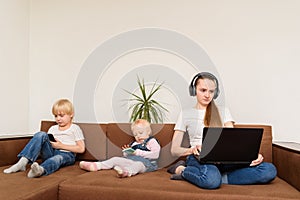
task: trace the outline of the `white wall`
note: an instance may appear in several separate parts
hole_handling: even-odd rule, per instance
[[[28,132],[28,121],[29,113],[28,115],[29,95],[29,65],[28,61],[29,51],[28,41],[29,35],[29,1],[23,0],[12,0],[8,1],[2,0],[0,2],[0,59],[0,86],[1,96],[0,100],[1,104],[0,127],[0,135],[13,134],[22,134]]]
[[[189,94],[180,87],[188,84],[191,77],[200,69],[215,68],[224,88],[223,95],[237,123],[261,123],[273,125],[274,140],[300,142],[300,137],[296,130],[297,119],[296,115],[300,110],[298,104],[300,96],[297,92],[299,69],[295,66],[299,65],[300,31],[298,24],[300,17],[298,13],[300,2],[296,0],[279,1],[269,0],[256,0],[248,1],[244,0],[210,1],[206,0],[182,1],[143,1],[139,0],[123,1],[85,1],[49,0],[42,1],[32,0],[30,11],[30,81],[29,132],[38,131],[40,119],[53,119],[51,115],[51,106],[56,99],[65,97],[75,101],[86,102],[91,102],[97,121],[102,122],[118,121],[118,112],[114,109],[115,93],[119,90],[121,81],[130,76],[145,65],[156,66],[161,65],[166,66],[169,71],[186,81],[178,81],[178,90],[171,90],[166,83],[165,93],[160,98],[167,102],[170,110],[169,121],[175,121],[181,105],[178,96]],[[189,38],[201,46],[206,52],[215,66],[193,66],[188,62],[178,55],[156,49],[145,49],[129,52],[112,61],[102,74],[93,73],[98,79],[93,94],[93,98],[82,95],[79,101],[74,94],[77,88],[78,79],[82,74],[91,72],[82,71],[93,54],[108,42],[115,41],[117,36],[133,30],[154,27],[164,30],[172,31]],[[157,75],[161,75],[160,80],[168,79],[167,73],[149,72],[155,80]],[[92,121],[92,119],[77,113],[76,118],[81,121]],[[129,82],[125,82],[120,86],[129,87],[137,81],[134,79]],[[102,54],[106,55],[125,46],[118,46]],[[80,110],[92,106],[88,104],[80,104],[84,107],[75,109]],[[99,54],[98,61],[103,58]],[[188,96],[187,101],[192,101]]]

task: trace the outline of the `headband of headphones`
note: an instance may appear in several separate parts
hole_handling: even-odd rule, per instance
[[[217,78],[212,74],[208,72],[202,72],[197,74],[196,74],[192,80],[190,86],[189,85],[189,90],[190,96],[196,96],[196,81],[200,78],[207,78],[215,81],[216,85],[216,87],[213,99],[216,99],[218,96],[220,91],[219,90],[219,84]]]

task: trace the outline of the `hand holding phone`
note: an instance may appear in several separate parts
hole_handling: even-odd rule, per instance
[[[52,142],[56,142],[55,138],[54,138],[53,134],[48,134],[49,140]]]

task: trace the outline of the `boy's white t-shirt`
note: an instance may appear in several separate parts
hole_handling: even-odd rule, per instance
[[[195,147],[197,145],[201,145],[202,143],[203,130],[204,126],[204,121],[205,111],[207,110],[201,110],[194,108],[189,108],[191,109],[187,109],[180,112],[177,122],[174,128],[175,132],[176,130],[188,133],[191,147]],[[222,108],[224,109],[219,109],[220,114],[223,124],[230,121],[234,122],[234,121],[228,109],[226,108]]]
[[[84,140],[84,136],[82,131],[80,127],[78,125],[74,124],[72,124],[69,128],[63,131],[59,130],[59,126],[57,125],[52,126],[48,131],[48,133],[51,133],[57,139],[62,143],[68,145],[76,145],[76,141],[83,140]]]

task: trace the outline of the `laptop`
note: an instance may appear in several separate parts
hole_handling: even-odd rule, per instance
[[[203,130],[202,146],[200,156],[197,157],[200,163],[205,164],[250,164],[253,160],[257,159],[260,147],[262,137],[263,133],[263,128],[219,128],[205,127]]]

